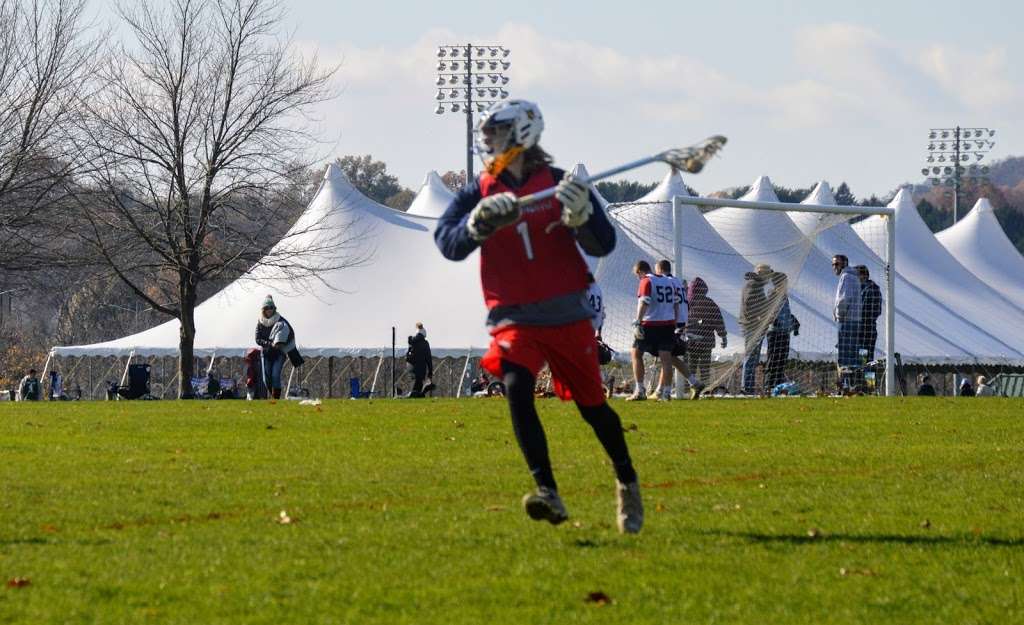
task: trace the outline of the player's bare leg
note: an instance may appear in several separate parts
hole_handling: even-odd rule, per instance
[[[638,348],[633,348],[632,353],[632,367],[636,386],[633,395],[627,398],[627,401],[637,401],[646,399],[646,390],[644,385],[645,375],[645,371],[643,357],[643,352]]]
[[[673,365],[672,364],[672,356],[670,351],[659,351],[658,356],[661,364],[661,368],[659,376],[659,400],[671,400],[672,378]]]

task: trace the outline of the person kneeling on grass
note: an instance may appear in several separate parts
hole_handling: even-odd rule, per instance
[[[558,524],[569,518],[552,472],[545,433],[537,413],[533,394],[538,371],[547,363],[551,371],[554,390],[564,401],[572,398],[611,459],[617,479],[617,522],[620,532],[639,533],[643,522],[643,509],[637,476],[626,444],[620,419],[604,398],[593,321],[594,311],[587,299],[587,266],[578,248],[594,256],[608,255],[615,246],[615,231],[589,186],[549,164],[552,158],[537,144],[544,123],[537,105],[520,99],[495,103],[478,122],[479,150],[488,156],[487,171],[459,191],[436,226],[435,241],[446,259],[461,261],[479,246],[482,283],[492,341],[480,365],[504,381],[515,434],[538,489],[523,498],[524,511],[532,518]],[[516,198],[558,185],[556,196],[520,208]]]

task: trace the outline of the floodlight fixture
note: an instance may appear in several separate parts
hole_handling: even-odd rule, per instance
[[[943,184],[953,188],[949,195],[953,198],[953,215],[955,224],[959,215],[959,207],[962,194],[962,179],[965,175],[971,180],[977,182],[984,181],[989,169],[977,165],[996,144],[991,138],[995,136],[995,129],[983,127],[963,127],[958,126],[951,128],[930,128],[928,135],[927,163],[949,163],[948,167],[930,167],[931,173],[937,175],[941,171],[943,178],[934,177],[930,179],[933,185]],[[973,164],[969,165],[972,153],[974,157]]]
[[[509,92],[503,87],[509,84],[509,78],[501,73],[510,68],[510,50],[502,46],[474,44],[442,45],[436,49],[438,75],[435,84],[440,87],[434,99],[442,102],[434,109],[437,114],[449,112],[460,113],[466,115],[466,128],[467,180],[473,180],[473,145],[474,113],[484,113],[490,105],[509,97]]]

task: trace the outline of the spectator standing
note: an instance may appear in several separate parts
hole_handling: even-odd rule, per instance
[[[977,397],[993,396],[997,396],[995,389],[989,385],[986,376],[982,375],[978,375],[976,382],[976,388],[975,393]]]
[[[832,260],[832,269],[839,278],[835,294],[833,316],[838,328],[837,353],[837,361],[840,388],[851,386],[851,377],[860,365],[858,353],[861,344],[860,335],[862,316],[862,301],[860,280],[853,268],[849,267],[848,258],[844,255],[835,255]]]
[[[710,383],[711,363],[711,356],[715,343],[716,334],[720,337],[723,350],[727,345],[727,335],[723,317],[719,306],[708,295],[708,286],[702,278],[696,276],[688,288],[689,318],[687,326],[688,344],[688,352],[691,370],[698,378],[701,384],[705,386]]]
[[[297,367],[303,363],[296,348],[295,333],[289,322],[277,312],[276,306],[271,295],[267,295],[263,302],[255,333],[256,343],[262,348],[263,372],[272,399],[280,399],[282,392],[282,370],[286,358],[291,359],[292,364]]]
[[[430,392],[435,388],[431,381],[433,374],[433,365],[429,342],[425,339],[427,334],[422,322],[416,322],[416,333],[408,338],[409,347],[405,358],[412,370],[414,378],[413,388],[407,397],[413,398],[423,398],[426,392]]]
[[[974,388],[970,381],[969,377],[964,377],[961,381],[959,388],[959,396],[964,397],[974,397],[976,396]]]
[[[861,344],[859,349],[866,349],[868,361],[874,361],[878,334],[877,329],[877,320],[882,312],[883,301],[880,288],[875,282],[871,280],[868,268],[862,264],[855,268],[859,277],[861,288]]]
[[[740,315],[738,320],[743,332],[745,357],[742,367],[742,392],[747,395],[755,394],[756,369],[760,359],[760,353],[767,327],[767,298],[765,292],[766,282],[773,272],[768,264],[760,264],[755,267],[755,271],[745,273],[741,295]]]
[[[936,396],[936,392],[931,383],[930,376],[927,374],[921,374],[920,379],[920,383],[917,390],[917,396]]]
[[[785,381],[785,369],[790,348],[790,333],[798,337],[800,324],[797,318],[792,314],[787,292],[788,286],[788,278],[785,273],[777,272],[771,276],[771,281],[774,287],[772,297],[781,301],[778,312],[767,333],[767,358],[765,368],[765,380],[764,389],[766,394],[770,394],[774,388]]]
[[[39,401],[41,398],[41,387],[40,380],[38,379],[36,370],[32,367],[28,372],[21,380],[19,384],[19,392],[18,394],[20,401]]]

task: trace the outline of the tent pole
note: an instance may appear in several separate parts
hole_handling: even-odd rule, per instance
[[[371,397],[375,391],[378,378],[380,371],[384,361],[384,354],[383,350],[380,350],[378,358],[379,358],[377,367],[376,367],[370,391]]]
[[[45,392],[47,381],[47,375],[53,354],[52,349],[48,354],[44,364],[44,367],[42,373],[42,377],[40,381],[40,394],[45,398]]]
[[[682,266],[683,218],[682,209],[683,205],[679,200],[679,196],[673,196],[672,201],[673,237],[673,262],[675,274],[678,280],[682,281]],[[679,371],[673,370],[673,378],[674,394],[676,399],[683,399],[683,392],[684,378]]]
[[[461,398],[462,394],[462,390],[465,384],[465,381],[469,365],[472,355],[472,348],[467,351],[466,359],[463,370],[461,375],[456,394],[456,398]]]
[[[288,394],[290,391],[291,384],[295,374],[296,369],[293,365],[292,367],[285,390],[284,397],[286,399],[288,398]]]
[[[119,386],[124,386],[126,382],[129,368],[135,353],[135,350],[132,350],[129,354],[122,377]],[[116,396],[116,400],[120,400],[121,396],[119,392]]]
[[[886,357],[886,371],[885,396],[894,397],[896,392],[895,339],[894,334],[895,312],[895,286],[896,222],[895,213],[883,217],[886,221],[887,238],[886,277],[885,317]]]

